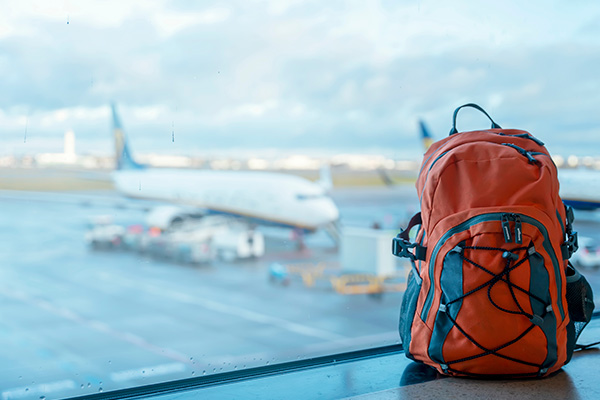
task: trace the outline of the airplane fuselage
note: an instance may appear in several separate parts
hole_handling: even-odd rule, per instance
[[[576,209],[593,210],[600,208],[600,172],[591,170],[575,169],[571,170],[565,169],[559,169],[560,193],[562,199],[566,204],[571,206]]]
[[[234,215],[272,224],[291,227],[311,231],[337,220],[340,216],[337,207],[321,186],[300,177],[284,174],[264,172],[245,171],[241,172],[231,171],[197,170],[146,168],[142,169],[118,170],[113,172],[113,180],[118,190],[128,196],[132,197],[167,201],[210,211]]]

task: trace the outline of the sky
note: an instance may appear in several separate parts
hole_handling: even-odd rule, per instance
[[[600,3],[596,1],[410,1],[388,0],[305,1],[291,0],[175,1],[150,0],[62,1],[0,0],[0,125],[1,155],[61,150],[65,130],[75,131],[79,153],[111,153],[109,103],[115,101],[134,152],[197,154],[214,149],[274,149],[283,151],[380,152],[404,157],[421,153],[418,137],[418,119],[424,119],[437,139],[445,136],[450,129],[452,112],[460,105],[472,101],[484,107],[502,127],[526,129],[545,142],[554,153],[600,156]],[[470,109],[459,116],[458,130],[485,128],[489,122]]]

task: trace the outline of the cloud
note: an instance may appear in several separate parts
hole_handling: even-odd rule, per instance
[[[231,12],[229,9],[221,7],[214,7],[216,8],[209,9],[199,12],[168,12],[154,15],[153,21],[162,37],[168,37],[184,29],[194,26],[215,24],[225,22],[230,16]]]
[[[460,103],[474,101],[486,107],[502,125],[532,129],[554,144],[578,135],[594,142],[593,129],[600,122],[595,109],[600,100],[597,47],[600,31],[593,26],[600,16],[600,4],[581,2],[565,5],[558,2],[505,2],[474,7],[470,2],[460,1],[445,5],[432,1],[406,2],[382,1],[243,1],[190,3],[186,2],[146,1],[121,2],[112,0],[99,6],[96,2],[57,3],[9,1],[0,21],[0,85],[3,89],[0,106],[3,135],[23,136],[20,121],[29,114],[31,127],[41,135],[63,136],[63,129],[74,128],[81,141],[104,136],[108,129],[107,104],[112,100],[118,101],[126,127],[143,147],[163,149],[174,125],[178,138],[169,149],[205,148],[205,137],[211,136],[210,145],[334,147],[418,147],[416,120],[425,118],[439,137],[448,132],[451,113]],[[459,122],[465,127],[478,127],[486,121],[466,113]]]

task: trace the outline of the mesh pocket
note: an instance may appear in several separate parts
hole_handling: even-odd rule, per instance
[[[570,319],[576,322],[587,324],[590,320],[594,309],[593,293],[589,284],[583,275],[582,275],[569,264],[567,271],[567,286],[566,295]]]
[[[411,337],[411,333],[410,333],[416,309],[417,302],[421,286],[414,277],[414,272],[412,269],[409,273],[407,280],[407,287],[403,297],[400,313],[399,326],[399,331],[405,353],[410,358],[412,358],[409,353],[409,349]]]
[[[568,354],[567,363],[570,359],[580,334],[591,319],[594,308],[593,293],[591,287],[586,279],[569,263],[566,271],[567,281],[566,296],[568,307],[570,322],[568,328],[568,335],[567,346]]]

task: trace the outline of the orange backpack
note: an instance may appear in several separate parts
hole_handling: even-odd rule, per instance
[[[465,104],[455,110],[450,136],[433,144],[426,152],[416,185],[422,211],[410,221],[408,228],[393,240],[393,254],[409,258],[412,264],[401,309],[400,334],[407,357],[434,367],[441,373],[458,376],[532,377],[545,376],[559,369],[570,360],[578,335],[590,318],[593,310],[592,292],[587,281],[568,264],[568,260],[577,247],[577,233],[572,231],[573,213],[560,199],[557,169],[543,143],[524,130],[501,129],[483,109],[474,104]],[[484,113],[492,123],[492,129],[457,133],[456,118],[461,107],[472,107]],[[420,228],[413,243],[409,239],[409,230],[418,224]],[[567,283],[573,287],[570,296],[579,300],[567,302]]]

